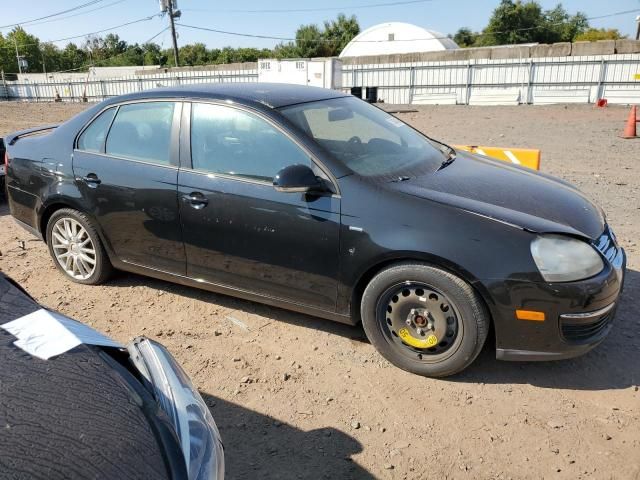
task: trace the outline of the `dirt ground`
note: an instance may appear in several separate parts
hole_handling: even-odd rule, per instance
[[[0,268],[20,282],[41,303],[87,323],[121,341],[143,334],[161,340],[177,357],[205,397],[218,424],[225,443],[228,478],[301,478],[464,479],[553,478],[640,479],[640,318],[637,313],[640,290],[640,141],[619,139],[629,109],[618,107],[597,110],[589,106],[453,107],[420,107],[418,112],[398,115],[429,134],[451,143],[533,147],[543,149],[542,170],[575,183],[607,211],[609,221],[629,255],[627,282],[613,333],[599,348],[582,358],[554,363],[505,363],[496,361],[491,340],[473,366],[453,379],[437,380],[422,378],[396,369],[378,356],[359,327],[349,327],[258,304],[123,273],[101,287],[80,286],[64,280],[54,268],[45,246],[12,222],[5,203],[0,201]],[[19,128],[63,120],[84,107],[80,105],[0,103],[0,135]],[[18,246],[21,240],[27,242],[25,251]]]

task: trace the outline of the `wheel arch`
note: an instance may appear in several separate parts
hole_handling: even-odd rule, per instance
[[[47,230],[48,222],[55,212],[66,208],[70,208],[76,210],[78,209],[76,207],[68,203],[61,201],[55,201],[45,207],[42,212],[38,225],[42,238],[46,243],[47,239]]]
[[[89,218],[101,241],[110,259],[113,261],[112,249],[110,244],[105,237],[101,228],[92,215],[85,211],[82,207],[72,200],[64,198],[57,198],[52,200],[43,207],[38,224],[43,241],[47,241],[46,235],[48,222],[54,213],[62,209],[72,209],[81,213]]]
[[[478,294],[488,311],[491,325],[495,332],[494,315],[494,304],[488,291],[484,285],[469,272],[462,267],[441,257],[436,256],[419,252],[399,252],[392,257],[382,258],[370,265],[368,269],[361,274],[354,286],[351,296],[351,314],[353,319],[359,323],[360,321],[360,305],[365,288],[375,276],[383,270],[392,266],[404,263],[421,263],[441,269],[460,278],[470,285],[473,290]]]

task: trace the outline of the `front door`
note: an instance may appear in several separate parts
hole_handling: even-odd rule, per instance
[[[79,137],[73,160],[74,175],[82,193],[82,203],[98,223],[108,244],[120,260],[176,274],[185,275],[186,263],[177,203],[178,127],[182,103],[156,101],[133,103],[114,107],[102,113]]]
[[[307,153],[274,125],[257,114],[233,107],[205,103],[192,105],[191,122],[191,156],[193,169],[180,169],[178,185],[188,276],[208,282],[229,286],[255,294],[278,298],[335,312],[338,266],[340,200],[336,195],[313,196],[297,193],[277,192],[272,185],[273,177],[283,167],[295,164],[306,164],[320,172]]]

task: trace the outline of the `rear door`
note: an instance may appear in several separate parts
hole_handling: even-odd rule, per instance
[[[185,257],[177,206],[178,140],[182,103],[169,101],[144,101],[117,106],[103,112],[79,136],[73,160],[74,173],[88,211],[97,220],[107,241],[117,256],[122,261],[181,275],[185,274]]]
[[[281,168],[295,164],[307,164],[323,175],[307,153],[279,128],[257,113],[226,105],[194,103],[189,117],[191,137],[187,134],[182,137],[183,152],[191,152],[187,162],[189,168],[180,169],[179,180],[180,213],[183,227],[188,276],[211,283],[226,285],[255,294],[278,298],[335,312],[338,267],[340,200],[337,195],[310,196],[305,194],[277,192],[272,185],[273,178]]]

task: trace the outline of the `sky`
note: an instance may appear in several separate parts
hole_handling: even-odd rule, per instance
[[[461,27],[469,27],[477,31],[483,28],[500,0],[425,0],[403,5],[374,7],[374,4],[398,2],[402,0],[335,0],[313,1],[289,0],[239,0],[234,2],[209,0],[178,0],[178,6],[182,13],[181,23],[213,29],[278,37],[293,37],[299,25],[311,23],[321,24],[324,20],[334,18],[338,13],[355,14],[362,29],[380,23],[392,21],[408,22],[446,34],[453,34]],[[151,16],[159,12],[159,0],[103,0],[96,4],[52,18],[43,23],[25,24],[24,28],[44,41],[54,40],[94,32]],[[616,28],[631,37],[636,33],[636,18],[640,13],[640,0],[565,0],[561,3],[571,13],[581,11],[589,17],[603,16],[630,10],[638,11],[591,21],[592,27]],[[89,0],[23,0],[19,2],[10,1],[14,7],[4,8],[0,21],[0,32],[6,35],[12,28],[2,26],[25,21],[75,7]],[[178,27],[179,44],[203,42],[210,48],[233,47],[273,47],[279,40],[242,37]],[[157,16],[151,19],[112,30],[129,43],[144,43],[167,27],[169,19]],[[172,45],[168,29],[152,40],[167,48]],[[553,8],[559,0],[538,0],[545,9]],[[283,10],[287,12],[249,12],[264,9]],[[70,40],[55,42],[62,47]],[[305,9],[312,10],[327,9],[322,11],[294,11]],[[82,43],[83,37],[71,41]]]

